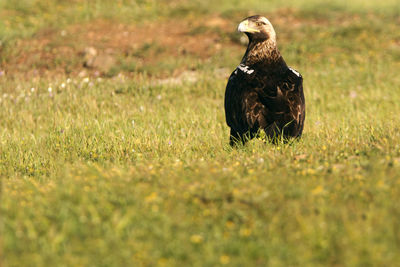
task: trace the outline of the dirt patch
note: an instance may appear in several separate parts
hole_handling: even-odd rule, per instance
[[[18,75],[27,77],[36,76],[72,75],[95,75],[112,76],[121,73],[132,75],[138,72],[145,72],[149,75],[157,76],[163,78],[163,70],[170,68],[164,78],[177,75],[191,68],[188,62],[200,62],[208,59],[227,47],[243,49],[240,37],[246,37],[236,33],[237,24],[244,17],[227,18],[220,15],[211,16],[205,16],[200,19],[173,19],[156,22],[150,22],[139,25],[129,25],[103,20],[98,20],[84,24],[72,25],[64,29],[44,29],[31,38],[19,40],[8,49],[1,51],[4,64],[0,68],[5,71],[8,76]],[[312,18],[304,18],[291,9],[282,9],[268,15],[268,17],[279,32],[279,40],[283,42],[290,41],[292,31],[301,31],[303,26],[330,23],[328,20]]]
[[[124,65],[128,63],[137,67],[156,64],[166,58],[191,57],[203,60],[213,56],[224,45],[238,45],[228,39],[220,36],[227,36],[236,29],[231,22],[217,17],[207,20],[204,25],[194,22],[174,20],[136,25],[117,24],[106,21],[95,21],[82,25],[73,25],[63,30],[45,29],[38,33],[33,38],[22,40],[18,40],[6,59],[5,70],[8,75],[23,73],[28,76],[36,75],[57,74],[75,74],[84,71],[89,74],[106,75],[114,68],[114,72],[134,71],[134,67],[130,69]],[[119,69],[119,66],[124,66],[128,69]]]

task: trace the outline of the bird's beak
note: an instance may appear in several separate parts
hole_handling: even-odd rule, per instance
[[[238,31],[241,32],[255,33],[260,32],[258,29],[253,28],[249,26],[249,21],[247,20],[245,20],[241,22],[238,27]]]

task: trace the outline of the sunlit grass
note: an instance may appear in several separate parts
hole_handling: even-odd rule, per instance
[[[400,196],[400,120],[398,116],[400,109],[398,40],[399,24],[392,20],[391,2],[348,3],[336,1],[325,9],[313,8],[312,4],[293,2],[292,17],[299,21],[290,26],[277,22],[278,42],[286,62],[303,74],[307,109],[304,134],[301,140],[275,145],[256,140],[233,150],[228,144],[228,129],[225,123],[223,101],[226,78],[237,64],[241,55],[233,45],[216,53],[207,61],[185,56],[176,66],[171,59],[141,68],[122,67],[106,77],[60,75],[53,77],[19,79],[7,74],[0,76],[0,125],[1,231],[2,265],[9,266],[220,266],[313,266],[346,265],[396,266],[399,261],[400,228],[400,208],[397,203]],[[171,74],[177,65],[191,69],[194,77],[186,80],[159,78],[156,73]],[[177,1],[175,7],[163,11],[163,19],[193,7],[190,2]],[[236,11],[241,15],[245,7],[238,1],[236,9],[226,3],[217,5],[221,12]],[[156,1],[142,1],[141,9],[156,15]],[[89,2],[76,0],[70,10],[79,10]],[[2,2],[2,8],[17,9],[16,5]],[[100,11],[107,5],[100,1],[93,1]],[[22,12],[29,7],[26,0],[16,12]],[[249,1],[249,7],[256,9],[258,1]],[[118,71],[129,71],[131,75],[118,75]],[[270,8],[282,6],[273,1]],[[126,3],[125,9],[121,14],[133,7]],[[54,6],[41,7],[51,12]],[[32,31],[39,29],[45,24],[38,24]],[[18,35],[9,34],[12,42]],[[280,17],[268,12],[275,20]],[[58,1],[61,6],[70,2]],[[201,18],[202,11],[194,11]]]

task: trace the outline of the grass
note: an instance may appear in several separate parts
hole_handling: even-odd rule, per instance
[[[0,2],[3,14],[11,14],[0,28],[2,69],[6,72],[0,78],[0,173],[1,182],[0,225],[0,265],[9,266],[267,266],[396,266],[400,260],[400,143],[400,94],[399,89],[400,46],[398,6],[395,1],[344,2],[338,0],[327,6],[319,1],[288,1],[285,7],[274,0],[267,4],[254,1],[230,3],[223,1],[213,6],[197,2],[173,1],[173,5],[156,1],[120,1],[114,7],[104,1],[53,1],[41,6],[38,1],[4,1]],[[275,26],[281,51],[288,63],[303,74],[307,108],[305,130],[301,140],[288,144],[273,145],[256,140],[236,149],[229,148],[223,109],[223,98],[227,77],[238,63],[245,49],[233,32],[237,23],[247,14],[248,10],[264,12]],[[24,42],[42,40],[41,34],[57,17],[57,11],[64,15],[58,30],[107,19],[109,23],[143,25],[180,19],[188,25],[196,20],[207,21],[216,17],[229,25],[221,27],[195,25],[175,37],[189,42],[203,40],[209,34],[214,34],[223,48],[201,52],[191,51],[176,56],[170,53],[175,50],[161,40],[149,43],[145,40],[124,58],[124,51],[116,52],[119,64],[111,72],[98,76],[72,62],[79,62],[79,52],[67,58],[56,57],[63,69],[78,68],[76,72],[55,72],[50,65],[47,75],[26,75],[30,71],[12,66],[14,56],[28,47],[18,46]],[[134,65],[139,49],[156,58]],[[84,40],[70,38],[68,42],[74,50]],[[190,79],[181,73],[194,72]]]

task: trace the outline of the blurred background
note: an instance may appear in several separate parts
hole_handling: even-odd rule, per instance
[[[166,77],[175,76],[186,70],[233,67],[242,56],[246,38],[235,31],[237,24],[244,18],[250,15],[259,14],[267,16],[275,27],[278,35],[279,46],[288,62],[297,65],[311,64],[315,62],[328,61],[333,62],[345,60],[364,60],[365,52],[381,56],[390,53],[398,58],[400,54],[399,42],[400,32],[393,27],[398,26],[400,6],[396,0],[351,1],[337,0],[327,2],[317,0],[301,1],[289,0],[284,3],[280,1],[257,1],[253,0],[231,1],[142,0],[138,1],[128,0],[109,1],[103,0],[20,0],[0,0],[0,62],[2,71],[10,75],[22,74],[23,76],[88,74],[100,76],[114,76],[120,73],[133,75],[141,72],[151,76]]]

